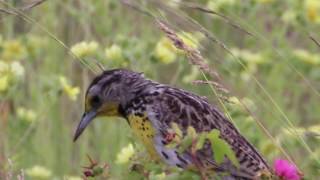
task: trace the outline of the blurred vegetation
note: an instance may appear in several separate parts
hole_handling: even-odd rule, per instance
[[[276,157],[285,157],[276,145],[281,145],[303,172],[306,179],[315,179],[320,176],[320,105],[320,48],[319,44],[320,20],[320,0],[210,0],[190,1],[224,15],[226,18],[190,7],[187,1],[169,0],[160,2],[146,0],[134,1],[139,7],[158,17],[167,21],[187,44],[200,50],[212,70],[218,72],[220,80],[229,93],[223,94],[224,100],[218,99],[207,84],[193,84],[194,80],[204,80],[203,75],[196,66],[192,66],[182,52],[174,48],[172,43],[159,28],[153,18],[117,0],[99,0],[91,1],[69,0],[44,1],[46,2],[23,12],[31,21],[18,15],[0,11],[0,179],[7,177],[14,179],[19,175],[29,179],[68,179],[73,180],[82,178],[82,167],[88,164],[87,154],[103,163],[108,163],[107,176],[116,179],[141,178],[140,164],[147,170],[149,179],[167,179],[200,178],[190,172],[182,173],[175,169],[171,175],[164,174],[164,167],[150,162],[143,155],[144,149],[131,133],[126,121],[119,118],[96,119],[76,144],[72,142],[73,132],[82,114],[84,94],[89,82],[99,70],[97,61],[106,69],[122,67],[145,73],[146,77],[192,91],[208,98],[212,103],[216,104],[229,115],[246,138],[255,145],[271,165]],[[33,1],[26,0],[0,1],[0,9],[14,11],[13,7],[24,7]],[[274,139],[269,138],[258,125],[257,121],[261,122],[264,128],[268,130]],[[220,41],[214,41],[203,34],[203,29]],[[251,114],[247,112],[243,105],[249,109]]]

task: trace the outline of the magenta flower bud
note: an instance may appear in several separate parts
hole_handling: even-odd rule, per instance
[[[276,175],[283,180],[300,180],[301,178],[298,171],[296,166],[293,164],[284,159],[276,159],[274,163],[274,170]]]
[[[88,170],[87,170],[82,173],[86,176],[84,177],[93,177],[94,175],[92,171]]]

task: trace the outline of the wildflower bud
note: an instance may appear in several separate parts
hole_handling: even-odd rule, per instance
[[[87,177],[94,177],[94,173],[90,170],[87,170],[83,172],[84,176]]]

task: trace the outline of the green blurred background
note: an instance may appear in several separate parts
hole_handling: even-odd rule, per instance
[[[96,119],[76,143],[72,142],[73,133],[82,114],[85,89],[99,70],[98,63],[107,69],[122,67],[145,73],[146,77],[168,84],[186,89],[207,97],[213,103],[230,116],[245,137],[249,139],[266,158],[271,165],[276,158],[285,158],[276,145],[281,145],[303,172],[306,179],[315,179],[320,176],[319,158],[320,154],[320,48],[319,44],[320,38],[320,0],[215,0],[185,1],[181,0],[153,1],[141,0],[135,1],[97,0],[86,1],[74,0],[57,0],[45,1],[40,5],[17,14],[14,8],[25,7],[36,1],[28,0],[0,1],[0,79],[0,179],[15,179],[23,174],[25,179],[79,179],[82,174],[82,167],[88,164],[87,154],[101,162],[107,162],[110,166],[109,176],[113,179],[128,179],[130,162],[116,163],[118,153],[131,142],[135,148],[144,151],[132,135],[129,127],[125,120],[116,118]],[[184,53],[176,50],[156,23],[154,17],[164,20],[172,27],[187,44],[200,50],[211,70],[219,73],[219,77],[208,78],[219,83],[231,92],[225,93],[217,87],[214,93],[209,85],[192,83],[196,80],[204,80],[204,76],[195,65],[190,65]],[[223,17],[198,10],[195,3],[227,17]],[[270,133],[274,139],[267,136],[256,123],[258,119]],[[205,36],[201,31],[209,32],[215,40]],[[128,6],[128,2],[138,7],[140,11]],[[243,104],[251,110],[252,114],[246,111]],[[153,17],[141,11],[150,13]]]

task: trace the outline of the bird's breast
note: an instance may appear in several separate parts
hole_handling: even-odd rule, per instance
[[[146,114],[141,115],[131,114],[127,116],[128,121],[132,130],[133,130],[134,135],[144,144],[151,157],[155,160],[159,160],[159,156],[155,148],[154,138],[155,136],[156,131],[152,125]]]

